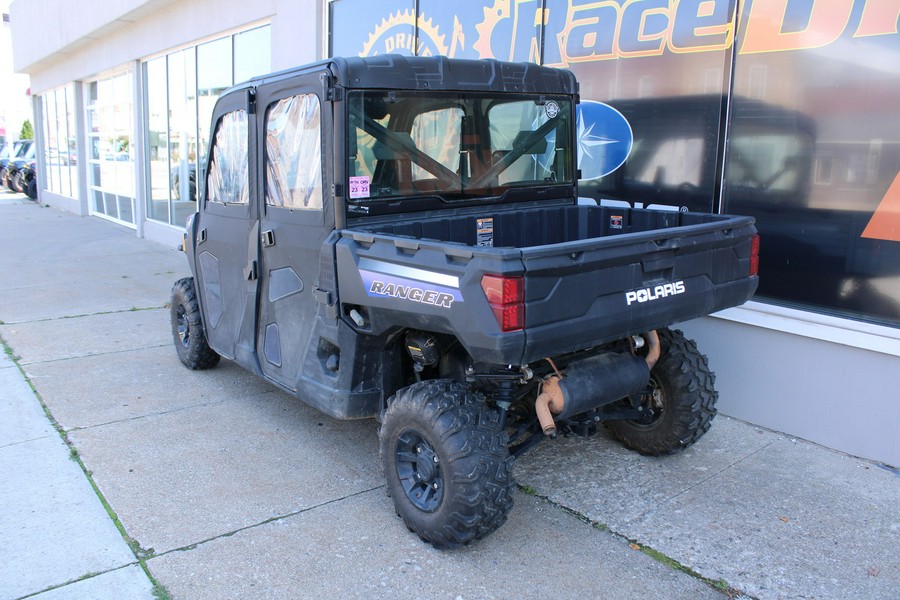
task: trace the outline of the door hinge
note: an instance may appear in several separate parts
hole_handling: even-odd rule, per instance
[[[256,90],[253,88],[247,90],[248,114],[256,114]]]
[[[340,101],[344,99],[344,88],[337,84],[337,79],[335,76],[324,73],[320,75],[325,93],[325,99],[328,101]]]

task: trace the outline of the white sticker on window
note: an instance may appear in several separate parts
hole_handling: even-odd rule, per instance
[[[547,102],[545,106],[545,110],[546,114],[549,119],[553,119],[557,117],[560,111],[560,108],[557,102],[551,100]]]
[[[349,196],[351,199],[362,198],[366,198],[370,197],[370,177],[365,175],[363,176],[353,176],[349,177]]]

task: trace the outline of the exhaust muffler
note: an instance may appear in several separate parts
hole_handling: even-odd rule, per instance
[[[642,391],[648,385],[650,372],[660,355],[659,338],[655,330],[643,336],[649,345],[647,357],[618,353],[606,353],[571,363],[564,372],[553,375],[543,382],[535,404],[537,415],[543,432],[549,436],[555,435],[557,430],[554,418],[563,419],[597,408]]]

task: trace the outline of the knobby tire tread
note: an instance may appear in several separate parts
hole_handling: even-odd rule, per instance
[[[613,434],[624,446],[645,455],[657,456],[671,454],[684,449],[698,441],[710,428],[717,411],[715,407],[718,395],[715,389],[715,375],[710,371],[706,357],[698,349],[694,341],[685,337],[680,330],[663,329],[659,331],[662,355],[650,375],[664,388],[666,406],[665,413],[651,429],[631,421],[612,421],[607,424]]]
[[[466,386],[444,380],[434,380],[418,383],[399,391],[385,413],[380,434],[380,448],[388,492],[407,527],[425,541],[438,548],[455,548],[485,537],[504,524],[513,506],[514,483],[512,473],[514,458],[509,454],[504,433],[500,431],[497,413],[486,408],[481,397],[467,391]],[[407,426],[429,428],[445,455],[441,465],[449,482],[441,506],[435,513],[426,514],[413,505],[399,486],[393,457],[394,449],[392,441]]]
[[[193,282],[193,278],[187,277],[179,280],[173,286],[171,306],[171,321],[173,335],[178,355],[183,364],[193,370],[206,370],[214,367],[220,362],[220,355],[209,347],[204,334],[199,304]],[[179,339],[176,312],[179,305],[184,306],[185,316],[188,320],[190,329],[190,343],[186,348]]]

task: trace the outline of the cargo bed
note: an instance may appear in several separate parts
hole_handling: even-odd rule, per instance
[[[338,248],[338,271],[341,300],[366,307],[371,316],[371,326],[377,330],[381,321],[455,334],[476,360],[504,364],[523,364],[546,357],[582,349],[705,315],[746,301],[757,287],[757,276],[750,276],[751,242],[756,230],[750,217],[559,204],[550,206],[450,212],[416,220],[408,219],[362,224],[342,232]],[[484,275],[524,276],[525,327],[520,331],[501,332],[488,306],[480,283]],[[446,306],[420,305],[412,312],[402,286],[429,285],[455,296]],[[372,288],[372,273],[394,274],[401,293],[392,293],[398,288]],[[457,282],[457,287],[439,287],[438,282]]]

